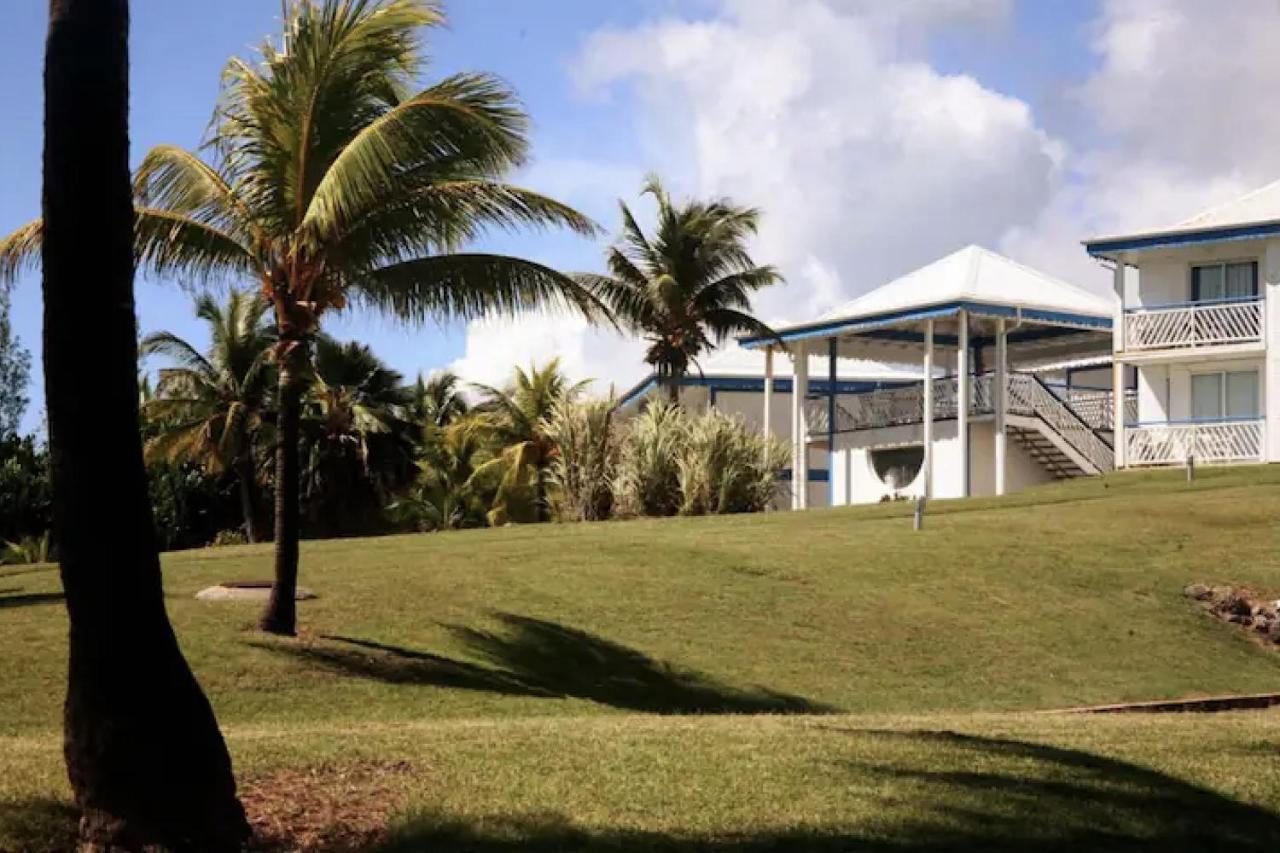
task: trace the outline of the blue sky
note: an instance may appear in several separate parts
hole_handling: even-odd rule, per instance
[[[651,95],[647,101],[636,78],[583,88],[580,78],[583,47],[600,31],[634,32],[658,21],[714,21],[725,12],[720,3],[707,0],[456,0],[447,7],[451,26],[429,36],[433,75],[464,69],[487,70],[507,78],[522,95],[534,120],[534,162],[527,178],[557,173],[555,190],[611,228],[617,223],[612,202],[618,188],[590,187],[593,163],[610,175],[639,175],[656,166],[675,176],[676,184],[695,184],[702,165],[684,137],[663,135]],[[279,26],[277,0],[133,0],[131,135],[134,161],[153,143],[199,144],[217,92],[219,72],[230,54],[246,54]],[[1094,72],[1098,59],[1090,47],[1091,23],[1098,11],[1093,2],[1022,2],[995,21],[933,29],[911,56],[945,75],[969,75],[985,88],[1027,103],[1044,131],[1074,141],[1090,132],[1079,123],[1078,108],[1062,94]],[[36,215],[40,204],[41,74],[45,3],[17,2],[8,7],[0,59],[0,112],[7,117],[0,167],[0,231],[6,233]],[[454,325],[408,330],[377,317],[349,316],[329,323],[333,334],[367,339],[378,353],[406,375],[447,365],[464,354],[465,330]],[[170,282],[138,280],[139,323],[143,332],[167,328],[199,342],[202,330],[190,317],[190,297]],[[522,253],[572,269],[597,268],[602,244],[562,235],[529,235],[492,239],[489,248]],[[38,276],[28,275],[14,289],[14,319],[17,332],[38,361],[26,427],[34,429],[42,414],[39,372],[40,306]]]

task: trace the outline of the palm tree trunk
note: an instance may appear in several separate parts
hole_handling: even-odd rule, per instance
[[[680,406],[680,377],[674,373],[670,373],[666,382],[669,402],[673,405]]]
[[[128,0],[51,0],[45,74],[44,218],[43,234],[44,366],[55,508],[54,523],[70,627],[67,695],[64,710],[64,752],[70,784],[82,813],[80,828],[82,850],[139,850],[146,846],[205,851],[238,850],[250,832],[236,793],[230,760],[210,706],[181,653],[167,617],[139,433],[136,327],[133,291],[132,208],[128,156]],[[95,357],[91,376],[83,370],[86,351]]]
[[[251,456],[246,456],[239,461],[236,466],[236,477],[239,482],[240,497],[246,538],[251,544],[263,541],[258,504],[255,492],[255,466]]]
[[[266,632],[291,636],[296,635],[296,594],[299,556],[300,516],[300,469],[299,456],[300,422],[304,372],[309,349],[305,340],[289,338],[282,328],[283,343],[279,363],[278,407],[278,444],[276,450],[275,502],[275,579],[270,597],[259,623],[261,629]]]

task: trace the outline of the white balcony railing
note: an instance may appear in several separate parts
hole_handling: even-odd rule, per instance
[[[1245,300],[1231,300],[1131,309],[1125,312],[1124,351],[1136,351],[1256,342],[1263,339],[1264,301],[1258,297]]]
[[[1235,419],[1231,420],[1175,423],[1141,424],[1126,427],[1126,463],[1130,466],[1182,465],[1191,457],[1201,463],[1254,462],[1262,460],[1263,448],[1264,421],[1260,419]]]

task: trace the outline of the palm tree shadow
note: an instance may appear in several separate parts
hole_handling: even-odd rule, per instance
[[[461,626],[445,626],[481,664],[372,640],[338,635],[322,635],[323,644],[298,645],[256,642],[257,646],[349,675],[392,683],[476,690],[519,696],[585,699],[616,708],[658,714],[828,713],[835,709],[799,697],[759,687],[741,688],[726,685],[703,674],[648,657],[636,649],[555,622],[498,612],[499,629],[493,631]]]
[[[549,694],[590,700],[620,709],[658,714],[830,713],[836,709],[796,696],[759,687],[741,688],[727,685],[699,672],[649,657],[637,650],[590,633],[554,622],[510,613],[493,614],[502,630],[492,631],[450,625],[450,630],[472,653],[523,684]]]
[[[62,592],[42,593],[32,593],[20,594],[22,587],[0,590],[0,609],[6,609],[37,605],[55,602],[63,600],[64,596]]]
[[[19,801],[0,802],[0,849],[26,851],[41,853],[74,849],[77,835],[79,812],[70,802],[49,798],[37,798]]]
[[[828,822],[760,831],[716,835],[585,826],[556,813],[493,814],[469,820],[433,811],[412,813],[376,848],[377,853],[402,853],[427,849],[444,853],[692,853],[776,853],[781,850],[814,853],[1073,853],[1096,850],[1111,853],[1268,853],[1280,848],[1280,816],[1158,771],[1080,750],[942,731],[886,731],[831,728],[864,739],[853,752],[862,755],[868,746],[880,762],[836,762],[856,791],[863,791],[873,807],[857,824],[841,825],[838,815]]]

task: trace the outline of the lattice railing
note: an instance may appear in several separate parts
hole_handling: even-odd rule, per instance
[[[1092,428],[1112,432],[1114,425],[1114,407],[1113,394],[1110,390],[1066,388],[1059,391],[1060,397]],[[1126,423],[1136,421],[1138,416],[1137,398],[1135,390],[1126,390],[1124,402]]]
[[[1259,419],[1191,423],[1152,424],[1126,427],[1126,464],[1132,466],[1181,465],[1191,456],[1199,463],[1261,461],[1263,449],[1264,421]]]
[[[1243,300],[1129,310],[1125,316],[1125,351],[1131,351],[1260,341],[1263,336],[1263,299]]]

